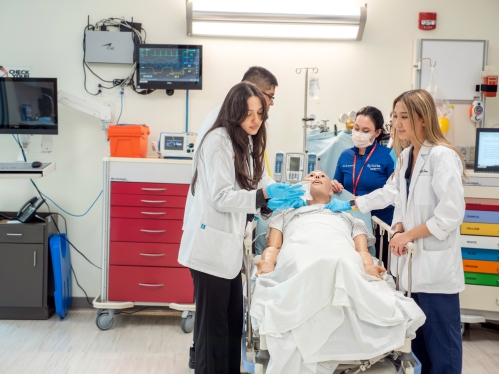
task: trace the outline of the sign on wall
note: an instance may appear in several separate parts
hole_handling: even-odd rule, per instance
[[[0,65],[0,78],[6,77],[15,78],[29,78],[30,76],[30,67],[19,67],[21,66],[16,67],[14,66]]]

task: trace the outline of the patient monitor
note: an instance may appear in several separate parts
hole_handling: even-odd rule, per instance
[[[307,174],[316,169],[317,161],[317,155],[314,153],[310,153],[306,154],[298,152],[294,152],[286,153],[285,158],[283,152],[277,152],[275,161],[274,178],[276,182],[288,182],[292,184],[302,181]]]

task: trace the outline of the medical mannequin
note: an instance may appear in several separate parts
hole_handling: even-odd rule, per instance
[[[460,226],[463,220],[465,209],[463,181],[465,167],[462,156],[446,139],[440,129],[435,104],[430,94],[424,90],[414,90],[403,93],[395,99],[393,104],[395,133],[394,144],[399,154],[402,146],[408,146],[401,154],[394,179],[397,192],[393,222],[394,235],[390,243],[392,253],[396,256],[401,256],[401,261],[391,260],[392,267],[399,263],[402,286],[407,289],[408,273],[405,244],[411,241],[417,245],[417,251],[414,255],[412,270],[412,297],[427,316],[427,322],[416,332],[416,338],[412,344],[413,351],[422,363],[422,372],[432,374],[461,374],[462,364],[462,347],[460,319],[459,292],[464,291],[464,278],[460,242]]]
[[[314,199],[307,201],[307,205],[322,204],[326,206],[332,200],[333,190],[328,176],[323,171],[314,171],[305,178],[305,181],[311,182],[310,193]],[[256,275],[272,272],[274,270],[283,240],[283,233],[275,228],[271,228],[268,240],[268,246],[262,254],[261,260],[254,261],[258,269]],[[367,238],[365,234],[357,234],[353,239],[355,246],[355,250],[360,254],[366,273],[381,279],[381,274],[387,270],[382,267],[373,264],[372,256],[368,253]]]

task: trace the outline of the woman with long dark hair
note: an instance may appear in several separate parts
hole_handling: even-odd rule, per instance
[[[183,233],[178,260],[180,264],[189,267],[194,280],[196,315],[194,330],[195,356],[195,373],[239,373],[241,352],[240,342],[243,323],[242,283],[240,274],[243,260],[243,244],[246,222],[253,220],[253,216],[266,206],[267,199],[273,198],[284,199],[294,195],[301,195],[304,191],[282,184],[260,185],[264,171],[264,153],[266,145],[266,131],[265,124],[268,109],[265,98],[254,84],[242,81],[231,89],[224,101],[217,119],[197,148],[194,160],[194,172],[185,210]]]

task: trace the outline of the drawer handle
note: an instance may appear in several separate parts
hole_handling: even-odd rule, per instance
[[[163,257],[166,255],[164,254],[150,254],[140,253],[140,256],[149,257]]]
[[[162,287],[165,285],[163,284],[147,284],[139,283],[139,286],[146,287]]]
[[[148,215],[163,215],[167,213],[165,212],[141,212],[141,214]]]
[[[5,235],[10,236],[21,236],[24,234],[20,233],[8,233]]]
[[[167,231],[165,230],[148,230],[142,229],[139,231],[149,233],[163,233]]]
[[[166,188],[142,188],[142,190],[147,191],[165,191],[168,189]]]
[[[166,203],[166,200],[154,201],[156,200],[141,200],[141,202],[148,203]]]

